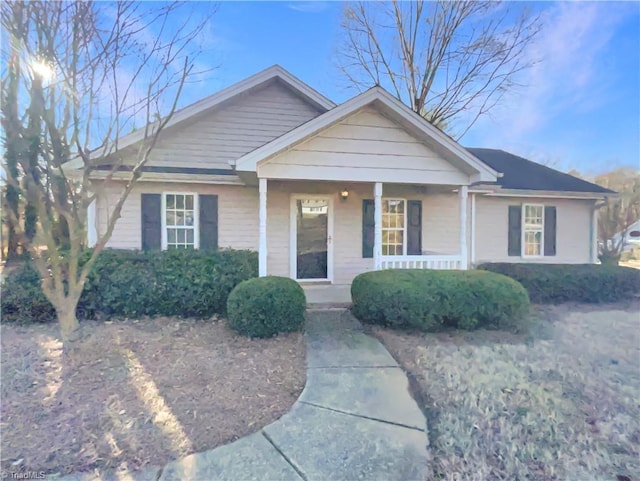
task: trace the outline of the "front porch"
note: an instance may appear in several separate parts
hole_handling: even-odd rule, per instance
[[[350,302],[349,286],[353,278],[362,272],[385,269],[466,269],[468,265],[468,220],[467,185],[435,185],[370,182],[354,182],[279,180],[259,178],[259,276],[278,275],[291,277],[304,285],[310,303]]]

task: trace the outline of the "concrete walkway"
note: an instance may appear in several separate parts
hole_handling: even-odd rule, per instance
[[[171,462],[162,469],[150,469],[124,477],[100,478],[109,479],[177,481],[335,481],[341,480],[394,481],[426,480],[429,466],[425,418],[410,395],[406,376],[383,346],[376,340],[364,334],[360,325],[345,309],[308,311],[306,331],[307,351],[307,381],[304,391],[289,413],[260,431],[228,445]],[[82,481],[96,478],[78,477],[68,479]]]

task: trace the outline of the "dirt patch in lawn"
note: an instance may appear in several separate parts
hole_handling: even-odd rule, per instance
[[[469,480],[490,479],[567,480],[635,479],[640,469],[640,306],[636,303],[623,306],[599,306],[569,305],[538,308],[526,332],[518,334],[482,330],[473,332],[453,331],[435,334],[402,333],[376,328],[374,332],[414,378],[418,394],[427,415],[434,466],[434,479]]]
[[[224,322],[157,318],[145,320],[83,323],[85,336],[70,356],[63,355],[56,325],[1,325],[2,345],[1,467],[4,473],[34,471],[63,474],[77,471],[136,470],[148,465],[158,466],[187,454],[213,448],[254,432],[285,414],[298,397],[305,383],[304,342],[300,333],[263,340],[250,340],[234,334],[225,327]]]

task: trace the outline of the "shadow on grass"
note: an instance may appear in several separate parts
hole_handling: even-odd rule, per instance
[[[71,353],[63,353],[56,324],[26,326],[2,325],[2,411],[1,468],[6,474],[30,471],[66,474],[71,472],[110,471],[132,472],[148,466],[161,466],[172,459],[227,443],[256,430],[283,415],[298,397],[304,383],[304,345],[299,334],[258,341],[241,338],[225,329],[221,322],[160,318],[139,321],[83,322],[87,335],[76,343]]]

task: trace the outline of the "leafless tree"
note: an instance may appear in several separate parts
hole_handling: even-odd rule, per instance
[[[215,7],[198,6],[206,14],[195,16],[188,5],[178,3],[146,4],[142,2],[35,2],[5,1],[0,10],[5,39],[2,55],[7,68],[2,80],[2,120],[5,148],[15,161],[16,170],[5,168],[5,182],[19,193],[20,207],[16,211],[5,209],[21,244],[28,252],[41,276],[43,293],[55,308],[63,340],[73,340],[78,334],[77,305],[89,272],[112,234],[124,203],[141,173],[160,134],[175,112],[185,82],[194,74],[194,59],[199,52],[199,39]],[[110,184],[120,186],[120,194],[109,215],[106,231],[101,233],[90,255],[83,257],[87,232],[87,211],[101,189]],[[140,140],[126,159],[117,158],[118,139],[137,125],[142,127]],[[38,221],[33,239],[26,235],[22,220],[27,203],[36,207]],[[110,164],[103,183],[92,183],[92,175],[107,159]],[[61,226],[67,233],[65,241],[60,240]],[[123,162],[127,164],[125,178],[121,170]]]
[[[640,173],[637,169],[629,168],[619,168],[610,172],[596,176],[595,182],[602,186],[618,192],[618,196],[607,199],[599,211],[598,224],[598,235],[600,243],[600,262],[617,264],[620,258],[628,232],[629,227],[635,222],[640,220]]]
[[[491,1],[454,1],[442,0],[430,2],[419,1],[403,2],[395,0],[389,2],[360,2],[347,4],[343,13],[342,36],[338,50],[338,67],[349,84],[362,91],[377,84],[394,93],[396,97],[439,128],[449,130],[453,127],[460,130],[458,137],[464,135],[480,116],[490,111],[499,101],[504,93],[518,84],[518,74],[532,65],[532,60],[526,54],[526,49],[532,42],[540,28],[540,19],[523,10],[518,13],[520,6]]]

